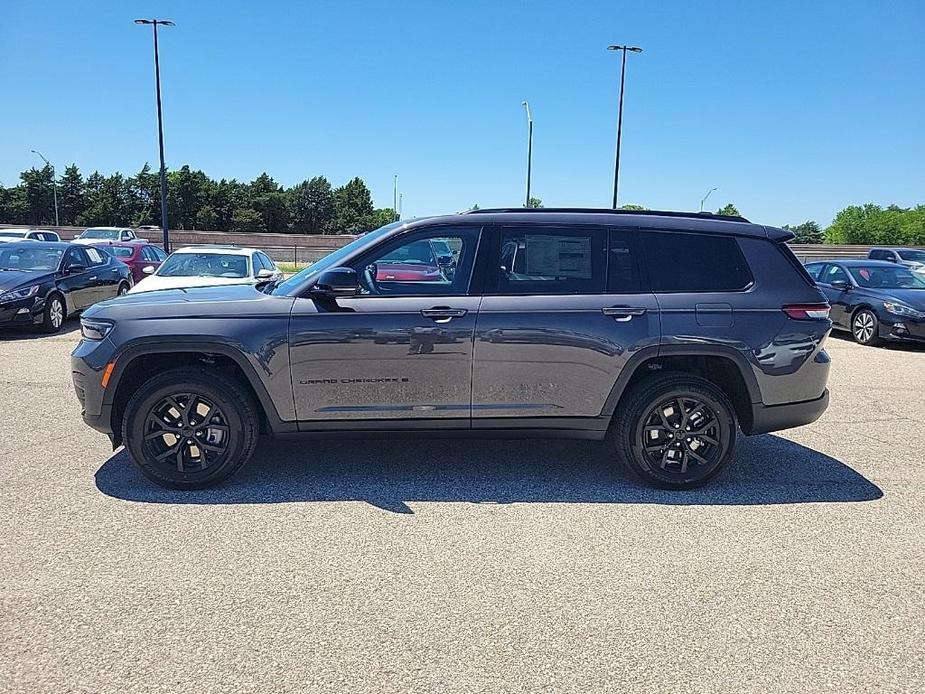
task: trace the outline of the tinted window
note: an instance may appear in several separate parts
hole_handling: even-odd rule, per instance
[[[124,247],[111,247],[110,251],[116,258],[125,259],[131,258],[134,252],[132,248]]]
[[[828,265],[823,273],[821,281],[827,284],[831,284],[834,281],[850,282],[847,273],[841,267],[834,265]]]
[[[152,250],[158,261],[162,261],[166,259],[168,254],[161,249],[156,247],[149,247],[150,250]]]
[[[563,294],[600,293],[604,292],[606,264],[604,245],[604,235],[600,230],[569,227],[537,227],[509,227],[502,230],[498,263],[497,292],[503,294]]]
[[[359,263],[353,266],[357,273],[362,294],[399,296],[418,295],[459,295],[467,293],[480,230],[473,228],[454,228],[442,227],[429,232],[421,232],[408,238],[392,241],[364,256]],[[450,255],[438,258],[433,249],[434,242],[450,249]]]
[[[73,248],[68,251],[66,259],[66,266],[75,265],[82,265],[88,268],[89,264],[89,260],[82,249],[78,248]]]
[[[872,259],[883,260],[887,258],[885,251],[875,249],[869,252],[869,258]]]
[[[655,292],[703,292],[734,291],[746,288],[752,281],[751,273],[734,237],[687,233],[655,232],[644,232],[642,236],[652,288]]]
[[[805,266],[805,269],[810,276],[811,276],[813,280],[819,280],[819,275],[825,265],[821,263],[813,263]]]
[[[268,256],[261,252],[256,253],[260,259],[262,263],[264,268],[275,272],[277,268],[276,268],[275,264]]]
[[[611,230],[609,235],[608,264],[607,274],[608,278],[607,289],[608,293],[635,293],[642,290],[642,285],[639,269],[638,246],[633,232],[622,230]]]

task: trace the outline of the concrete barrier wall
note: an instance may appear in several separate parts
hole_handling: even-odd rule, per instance
[[[260,233],[248,233],[184,230],[170,231],[171,245],[175,248],[181,245],[220,244],[231,244],[262,249],[277,262],[290,262],[305,263],[312,262],[352,241],[355,237],[351,235],[319,235]],[[801,261],[828,260],[843,258],[865,258],[871,246],[814,244],[791,244],[791,249]],[[62,239],[70,240],[83,231],[83,227],[45,227],[57,231]],[[136,230],[137,235],[159,245],[161,240],[161,230]],[[0,225],[0,229],[12,227],[10,225]]]

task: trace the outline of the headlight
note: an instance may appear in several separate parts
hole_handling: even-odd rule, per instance
[[[110,333],[115,325],[109,321],[81,318],[81,334],[85,339],[94,340],[102,340]]]
[[[884,308],[889,312],[895,315],[921,319],[925,317],[925,312],[920,311],[900,303],[885,301],[883,304]]]
[[[34,285],[28,287],[7,292],[1,295],[0,296],[0,303],[6,303],[31,297],[38,293],[39,285]]]

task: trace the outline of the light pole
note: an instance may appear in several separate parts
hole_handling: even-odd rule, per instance
[[[60,226],[59,219],[57,193],[57,188],[55,168],[43,154],[36,150],[31,150],[31,152],[39,156],[44,161],[46,165],[50,167],[52,172],[53,182],[54,207],[55,211],[55,227]]]
[[[175,26],[174,22],[168,20],[148,19],[135,19],[135,24],[153,26],[155,73],[159,144],[160,168],[161,209],[163,241],[164,252],[170,253],[169,245],[167,204],[167,183],[165,163],[160,80],[158,42],[158,25],[165,26]]]
[[[641,53],[642,49],[634,46],[614,45],[610,45],[607,50],[618,51],[622,51],[622,62],[619,100],[617,133],[614,178],[612,209],[617,209],[618,187],[620,159],[621,140],[622,136],[622,123],[624,91],[626,60],[626,52]]]
[[[393,184],[393,217],[396,218],[392,221],[396,221],[400,218],[398,211],[398,177],[395,173]]]
[[[714,187],[709,190],[702,199],[700,203],[700,211],[702,214],[704,206],[704,205],[706,201],[712,193],[713,192],[717,190],[719,188]]]
[[[525,109],[528,125],[528,152],[527,163],[526,188],[525,207],[530,207],[531,189],[532,161],[533,118],[528,101],[524,100],[522,104]]]

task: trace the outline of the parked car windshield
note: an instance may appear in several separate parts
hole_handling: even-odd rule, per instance
[[[0,237],[17,238],[24,238],[27,232],[23,231],[0,230]]]
[[[885,289],[925,289],[925,280],[918,277],[909,270],[903,267],[859,266],[853,266],[848,268],[852,276],[859,286],[866,288]]]
[[[80,234],[79,238],[86,239],[98,239],[117,240],[120,234],[119,230],[99,229],[89,228]]]
[[[318,273],[335,266],[342,260],[359,248],[374,242],[392,230],[407,222],[397,221],[383,226],[359,237],[353,241],[323,257],[286,280],[276,285],[270,293],[277,295],[288,296],[307,280]]]
[[[248,277],[247,256],[216,253],[176,253],[167,258],[157,271],[157,275],[163,277],[204,277],[243,278]]]
[[[899,250],[898,253],[901,259],[908,261],[925,262],[925,251],[921,250]]]
[[[64,249],[52,248],[15,246],[11,248],[0,251],[0,269],[7,270],[46,272],[56,270],[60,263]]]

